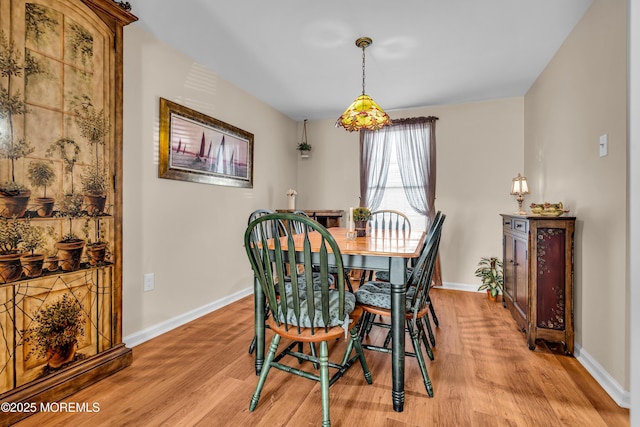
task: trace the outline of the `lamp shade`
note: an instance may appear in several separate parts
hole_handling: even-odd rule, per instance
[[[513,178],[512,183],[511,194],[516,195],[529,194],[527,179],[526,177],[522,177],[520,173],[516,178]]]
[[[387,125],[391,124],[391,120],[387,113],[384,112],[372,98],[365,94],[362,94],[352,103],[338,119],[336,126],[343,126],[348,132],[356,131],[360,129],[377,130]]]

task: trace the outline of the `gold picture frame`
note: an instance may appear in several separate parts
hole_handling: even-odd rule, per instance
[[[160,97],[159,178],[179,180],[216,185],[253,188],[253,153],[254,135],[236,127],[166,99]]]

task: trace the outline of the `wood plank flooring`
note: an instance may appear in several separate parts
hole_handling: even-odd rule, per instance
[[[366,385],[359,365],[354,365],[330,390],[332,426],[402,427],[409,426],[591,426],[629,426],[629,411],[619,407],[574,358],[561,355],[541,344],[533,352],[528,350],[524,335],[517,329],[514,321],[500,303],[490,303],[484,294],[452,291],[434,288],[432,296],[440,321],[440,327],[436,329],[435,360],[426,364],[434,386],[435,398],[427,397],[417,363],[413,358],[406,358],[406,397],[404,413],[392,411],[390,355],[367,351],[366,355],[373,377],[373,385]],[[252,336],[252,297],[248,297],[134,348],[134,365],[71,396],[65,402],[98,403],[101,411],[93,413],[38,413],[16,425],[20,426],[283,426],[292,427],[321,425],[319,384],[275,370],[271,370],[256,411],[248,412],[249,402],[257,381],[254,371],[253,357],[246,352]],[[384,331],[372,332],[371,339],[380,339]]]

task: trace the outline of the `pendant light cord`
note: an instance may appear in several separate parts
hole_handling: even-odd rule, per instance
[[[363,43],[362,46],[362,95],[365,95],[365,49],[367,45]]]

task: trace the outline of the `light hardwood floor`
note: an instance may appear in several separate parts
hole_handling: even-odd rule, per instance
[[[524,335],[516,329],[515,322],[500,303],[490,303],[483,294],[434,289],[431,295],[441,323],[436,333],[435,361],[427,362],[435,393],[432,399],[427,397],[416,360],[408,357],[406,361],[406,399],[404,413],[392,411],[390,355],[367,351],[366,356],[373,375],[373,385],[366,385],[359,366],[354,366],[330,390],[332,426],[400,427],[405,426],[590,426],[629,426],[629,411],[618,407],[606,393],[574,358],[560,355],[540,344],[534,352],[528,350]],[[134,361],[132,366],[67,398],[67,402],[98,403],[101,411],[94,413],[39,413],[17,424],[21,427],[34,426],[311,426],[320,424],[319,384],[275,370],[270,373],[255,412],[248,411],[250,398],[256,384],[253,361],[247,350],[252,335],[252,298],[248,297],[134,348]]]

